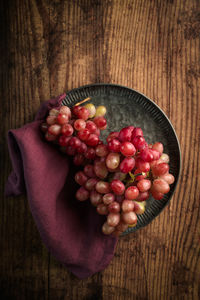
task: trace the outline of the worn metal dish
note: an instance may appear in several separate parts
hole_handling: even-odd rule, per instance
[[[149,143],[162,142],[164,146],[164,152],[170,156],[170,172],[175,176],[175,181],[171,187],[170,192],[164,196],[163,200],[155,200],[151,197],[147,200],[147,204],[145,213],[139,216],[137,226],[129,229],[123,234],[125,234],[133,232],[149,224],[164,208],[169,202],[176,188],[180,172],[181,156],[179,143],[174,129],[171,123],[163,111],[151,100],[142,94],[132,89],[123,86],[112,84],[92,84],[74,89],[68,92],[65,99],[63,101],[63,105],[67,105],[71,106],[80,101],[88,97],[91,97],[91,102],[95,105],[105,105],[107,108],[107,113],[106,117],[108,122],[108,128],[101,134],[103,139],[112,131],[118,131],[125,126],[132,125],[136,127],[141,127],[143,130],[145,138]]]

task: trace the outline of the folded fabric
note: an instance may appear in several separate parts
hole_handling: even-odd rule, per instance
[[[97,214],[95,208],[90,205],[89,201],[85,202],[80,202],[75,199],[75,193],[78,187],[74,180],[74,175],[77,169],[71,162],[66,155],[61,153],[55,146],[45,141],[40,130],[40,124],[45,118],[49,109],[60,106],[66,95],[64,94],[42,104],[36,116],[35,121],[19,129],[8,131],[8,147],[13,169],[8,179],[5,192],[7,196],[15,196],[27,192],[30,209],[42,239],[44,243],[52,254],[74,274],[80,278],[85,278],[104,269],[108,265],[114,254],[115,247],[117,240],[115,237],[105,236],[101,231],[101,227],[104,221],[104,217]]]

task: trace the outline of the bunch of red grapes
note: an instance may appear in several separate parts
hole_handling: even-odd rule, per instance
[[[100,130],[104,130],[107,126],[107,122],[103,115],[106,113],[106,109],[104,106],[100,106],[96,109],[93,104],[87,104],[84,106],[74,106],[71,110],[68,106],[63,106],[59,109],[51,109],[45,123],[44,122],[41,126],[42,131],[45,132],[45,140],[53,142],[59,144],[62,150],[68,155],[73,157],[73,163],[76,165],[83,165],[92,160],[96,158],[96,146],[102,143],[99,138],[100,134]]]
[[[163,145],[159,142],[152,144],[148,144],[143,135],[142,128],[131,126],[126,127],[117,132],[111,132],[108,136],[105,143],[99,139],[100,131],[107,128],[107,122],[105,118],[106,110],[105,106],[98,106],[97,108],[91,103],[84,106],[76,105],[71,109],[66,106],[62,106],[59,110],[55,109],[51,109],[45,123],[40,126],[45,135],[46,140],[58,144],[66,154],[72,156],[75,165],[83,165],[82,170],[78,171],[75,176],[75,181],[81,186],[76,193],[76,198],[80,201],[84,201],[90,199],[91,204],[96,207],[98,214],[106,216],[106,220],[102,227],[103,233],[119,235],[129,228],[137,225],[137,215],[144,213],[147,199],[152,195],[154,199],[159,200],[170,190],[170,186],[174,181],[174,176],[169,173],[169,156],[163,152]]]

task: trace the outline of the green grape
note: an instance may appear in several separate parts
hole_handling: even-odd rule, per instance
[[[95,117],[104,116],[106,114],[106,110],[107,111],[105,106],[101,105],[102,106],[98,106],[96,109],[96,112]]]
[[[89,118],[93,118],[94,117],[96,113],[96,109],[94,105],[91,103],[89,103],[85,105],[85,109],[86,107],[89,111]]]

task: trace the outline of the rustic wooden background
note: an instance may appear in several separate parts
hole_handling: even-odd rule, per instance
[[[0,299],[64,299],[83,300],[160,299],[200,299],[200,224],[199,220],[200,186],[199,168],[200,114],[199,83],[200,71],[199,48],[200,26],[200,2],[193,0],[73,0],[66,1],[51,0],[1,0],[0,5],[0,40],[1,46],[0,61],[1,67],[0,94],[1,103],[0,116],[1,137],[0,142],[1,158],[0,245],[1,256],[0,261]],[[87,84],[100,82],[121,84],[136,89],[154,100],[165,112],[172,122],[179,138],[182,151],[182,170],[179,184],[170,204],[150,225],[143,229],[120,239],[113,260],[104,271],[85,280],[78,280],[56,261],[47,251],[41,240],[29,210],[26,196],[11,198],[4,198],[4,185],[11,168],[6,141],[6,132],[11,128],[17,128],[32,120],[41,102],[76,87]]]

